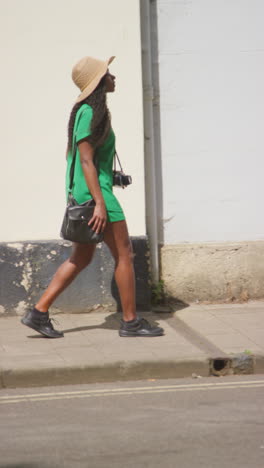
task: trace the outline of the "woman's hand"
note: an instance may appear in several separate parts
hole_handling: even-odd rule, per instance
[[[93,216],[89,222],[88,225],[98,234],[104,231],[106,226],[107,220],[107,216],[106,209],[104,203],[96,203]]]

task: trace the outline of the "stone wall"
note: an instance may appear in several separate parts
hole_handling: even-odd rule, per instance
[[[0,243],[0,316],[21,315],[36,302],[47,286],[58,267],[70,254],[71,244],[61,240],[45,241],[10,243]],[[98,245],[92,262],[62,294],[55,302],[50,311],[55,312],[75,312],[79,313],[86,312],[96,307],[102,306],[116,308],[120,308],[117,290],[113,276],[114,262],[106,245],[103,243]],[[146,236],[132,238],[133,249],[135,254],[135,264],[137,293],[137,304],[138,310],[148,310],[150,306],[149,263],[149,252]]]
[[[184,301],[190,302],[197,301],[223,302],[240,301],[246,301],[250,299],[259,299],[264,297],[264,241],[258,241],[256,242],[218,243],[180,244],[163,246],[160,251],[162,268],[162,278],[164,281],[167,294]]]

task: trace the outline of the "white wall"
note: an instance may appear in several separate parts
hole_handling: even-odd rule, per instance
[[[66,131],[70,111],[79,92],[71,80],[71,68],[82,56],[89,55],[104,59],[116,54],[116,59],[111,66],[111,70],[116,76],[117,91],[109,99],[118,150],[127,173],[132,174],[135,183],[130,187],[117,193],[126,213],[131,235],[145,235],[145,225],[142,96],[139,0],[54,0],[0,0],[1,14],[0,20],[1,50],[1,128],[2,132],[0,168],[1,174],[0,195],[2,199],[0,241],[32,240],[58,238],[65,202],[64,190]]]
[[[263,131],[264,95],[263,91],[264,73],[264,2],[260,0],[196,0],[192,1],[158,0],[159,65],[162,161],[163,169],[163,199],[164,239],[166,244],[200,241],[256,240],[264,238],[264,223],[263,210],[264,188],[263,180],[264,162],[263,154],[264,146]]]

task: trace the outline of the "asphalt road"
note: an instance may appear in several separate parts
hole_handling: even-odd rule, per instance
[[[159,381],[143,381],[120,383],[27,389],[0,390],[0,467],[11,468],[80,468],[132,468],[155,467],[172,468],[259,468],[264,466],[264,376],[238,376],[237,377],[165,380]]]

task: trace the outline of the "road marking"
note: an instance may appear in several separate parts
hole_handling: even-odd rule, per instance
[[[220,387],[233,385],[237,385],[244,384],[242,385],[260,384],[264,384],[264,379],[260,380],[256,380],[233,382],[235,381],[227,382],[222,382],[202,383],[204,382],[189,384],[190,383],[185,384],[181,384],[154,386],[137,387],[117,388],[110,389],[82,390],[67,392],[47,392],[43,393],[29,394],[14,396],[9,395],[0,397],[0,400],[6,398],[28,397],[43,396],[63,395],[67,395],[71,394],[72,395],[86,393],[92,393],[117,392],[139,390],[160,389],[168,389],[198,387]]]
[[[66,392],[58,392],[33,394],[1,396],[0,399],[0,404],[9,404],[23,402],[50,401],[55,400],[87,398],[105,396],[126,395],[149,394],[173,392],[200,391],[226,389],[251,388],[264,387],[264,380],[258,380],[254,381],[229,382],[213,383],[206,383],[162,386],[120,388],[97,390],[89,390]]]

